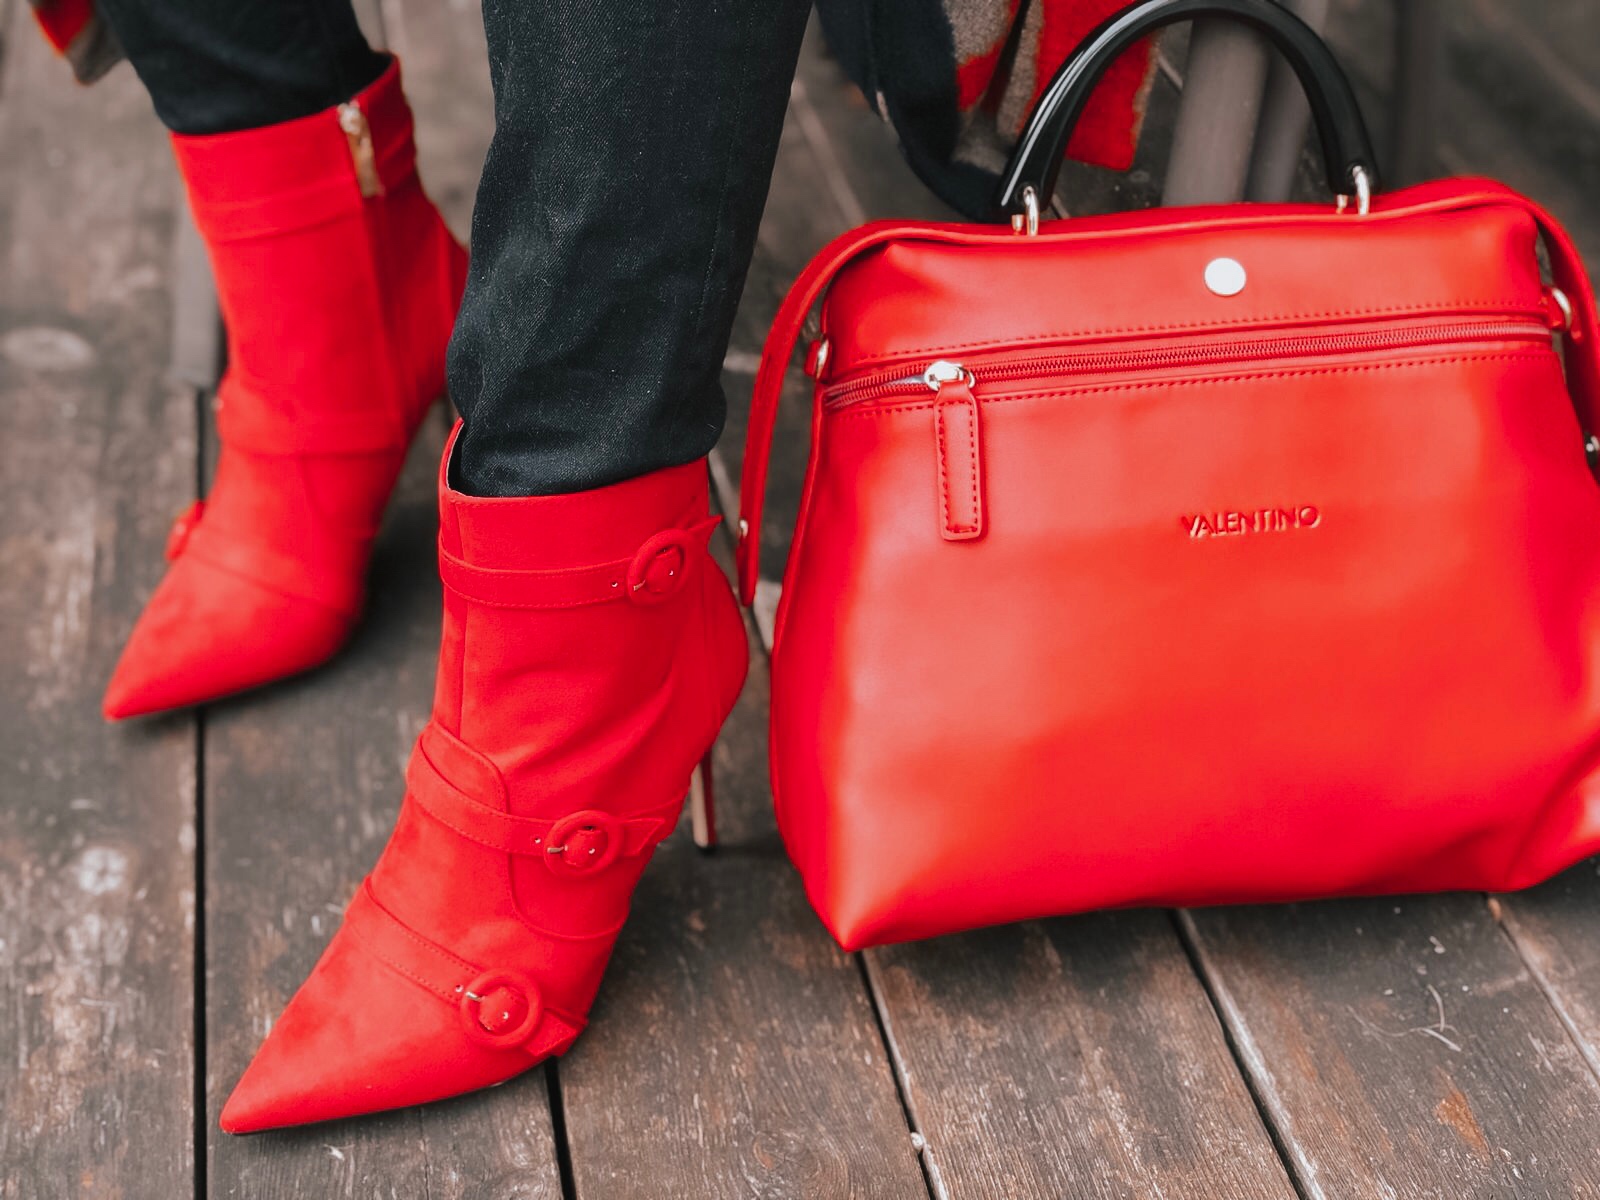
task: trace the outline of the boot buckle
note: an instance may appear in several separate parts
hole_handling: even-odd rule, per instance
[[[625,839],[624,832],[615,816],[598,810],[581,810],[559,820],[550,828],[544,861],[549,869],[559,875],[586,874],[599,871],[612,864],[623,852]]]
[[[676,594],[682,587],[696,540],[695,533],[678,527],[658,532],[643,543],[628,566],[625,583],[629,600],[645,605],[661,603]]]
[[[465,1032],[470,1039],[489,1048],[504,1049],[522,1044],[532,1036],[543,1014],[543,1007],[538,988],[528,976],[516,970],[492,969],[480,974],[469,983],[456,989],[459,995],[458,1009]]]

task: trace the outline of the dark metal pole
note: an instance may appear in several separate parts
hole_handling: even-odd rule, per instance
[[[1436,155],[1440,93],[1444,69],[1445,42],[1443,12],[1439,0],[1396,0],[1397,39],[1394,70],[1391,139],[1392,151],[1387,173],[1392,186],[1406,186],[1437,175]]]
[[[1184,74],[1183,90],[1163,194],[1163,203],[1169,206],[1232,202],[1244,199],[1269,62],[1267,46],[1257,34],[1240,24],[1216,19],[1194,22]]]
[[[1246,195],[1249,200],[1261,202],[1282,202],[1290,197],[1303,152],[1311,118],[1310,109],[1301,84],[1291,68],[1280,59],[1275,59],[1271,66],[1255,141],[1255,146]],[[1320,33],[1324,29],[1328,18],[1329,0],[1284,0],[1285,5]]]

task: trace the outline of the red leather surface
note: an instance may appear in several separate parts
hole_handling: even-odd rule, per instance
[[[756,526],[773,388],[807,296],[837,272],[822,318],[832,348],[821,392],[882,366],[916,374],[934,358],[976,365],[982,536],[951,541],[939,413],[948,394],[912,389],[817,409],[811,462],[779,612],[773,660],[772,769],[780,827],[819,914],[847,948],[1000,922],[1107,906],[1272,901],[1351,894],[1526,886],[1600,849],[1600,627],[1600,494],[1582,448],[1597,397],[1593,299],[1572,246],[1541,211],[1496,185],[1460,181],[1394,194],[1368,219],[1292,207],[1169,211],[1051,224],[1036,241],[963,227],[872,227],[824,252],[774,331],[758,392],[741,503]],[[1395,347],[995,379],[991,369],[1043,354],[1430,329],[1485,331]],[[1541,228],[1578,320],[1567,347],[1570,394],[1557,351],[1536,328],[1552,312],[1534,252]],[[1244,292],[1223,298],[1204,285],[1205,265],[1225,255],[1245,265]],[[741,552],[746,586],[753,566],[753,532]]]
[[[446,345],[465,278],[466,257],[417,181],[411,119],[396,63],[353,101],[368,118],[383,195],[363,196],[337,109],[247,132],[173,139],[196,219],[208,247],[228,332],[228,367],[215,400],[222,453],[205,507],[186,513],[170,543],[171,566],[137,623],[109,684],[103,706],[108,717],[119,718],[202,702],[310,668],[337,652],[359,616],[371,544],[414,431],[443,389]]]
[[[502,1081],[569,1047],[581,1029],[647,858],[676,825],[692,770],[710,747],[745,678],[745,631],[726,580],[706,548],[708,484],[703,460],[588,493],[527,499],[477,499],[452,490],[440,468],[440,553],[469,569],[446,578],[442,640],[433,713],[414,750],[396,830],[321,960],[284,1012],[222,1111],[222,1128],[238,1133],[323,1120],[434,1100]],[[639,590],[620,581],[577,598],[568,578],[592,581],[596,567],[632,557]],[[667,573],[656,570],[664,545],[684,547]],[[474,595],[456,589],[451,578],[471,579]]]

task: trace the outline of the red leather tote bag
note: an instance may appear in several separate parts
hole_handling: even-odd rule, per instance
[[[1102,27],[1051,84],[1001,184],[997,225],[873,224],[827,246],[796,283],[772,329],[758,377],[742,484],[741,595],[753,598],[766,457],[783,374],[806,312],[827,289],[809,367],[817,379],[809,465],[777,617],[772,663],[771,770],[780,829],[818,913],[847,949],[1104,906],[1208,904],[1529,885],[1600,849],[1600,501],[1593,466],[1600,394],[1595,302],[1573,243],[1535,204],[1494,183],[1462,179],[1371,197],[1375,162],[1350,88],[1319,38],[1271,0],[1144,0]],[[1196,15],[1234,15],[1267,32],[1296,68],[1311,97],[1338,204],[1210,207],[1039,222],[1073,121],[1105,65],[1151,27]],[[1541,238],[1554,276],[1541,277]]]

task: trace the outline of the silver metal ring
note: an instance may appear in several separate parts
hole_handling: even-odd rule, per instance
[[[1037,194],[1032,185],[1028,185],[1023,188],[1021,197],[1025,212],[1012,215],[1012,229],[1029,237],[1038,235],[1040,222],[1040,207]]]
[[[1355,184],[1356,190],[1354,201],[1357,215],[1365,216],[1370,213],[1372,197],[1371,178],[1365,167],[1358,164],[1351,169],[1351,176]],[[1337,198],[1337,211],[1342,214],[1350,210],[1353,198],[1347,194],[1339,194]]]
[[[1575,323],[1575,316],[1573,306],[1569,297],[1561,288],[1552,286],[1549,291],[1554,301],[1562,312],[1566,328],[1570,330]]]
[[[821,380],[831,355],[831,340],[825,337],[820,337],[813,342],[813,347],[807,367],[807,373],[814,379]]]

